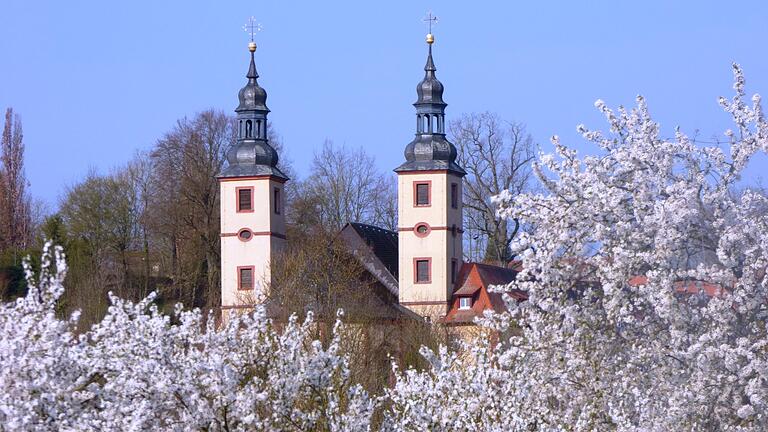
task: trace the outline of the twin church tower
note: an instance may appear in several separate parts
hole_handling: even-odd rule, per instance
[[[417,87],[415,138],[405,148],[405,162],[394,170],[398,177],[398,298],[401,305],[420,315],[435,318],[445,315],[462,262],[462,177],[467,173],[456,163],[457,149],[445,137],[445,103],[443,99],[443,85],[437,78],[432,53],[434,38],[431,33],[427,35],[428,53],[424,77]],[[268,141],[266,91],[258,85],[254,54],[257,46],[252,41],[249,45],[250,63],[247,75],[248,83],[239,91],[239,103],[237,110],[238,139],[227,155],[228,166],[219,176],[221,204],[221,305],[225,315],[235,309],[250,308],[257,300],[257,294],[269,289],[272,278],[269,264],[286,243],[284,187],[289,178],[278,168],[278,154]]]

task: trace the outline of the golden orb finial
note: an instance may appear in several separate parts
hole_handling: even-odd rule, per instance
[[[252,53],[256,51],[256,48],[257,46],[255,42],[251,41],[250,43],[249,41],[248,48],[251,53]]]
[[[428,26],[428,33],[426,36],[426,43],[430,45],[434,43],[434,37],[432,33],[432,26],[437,23],[438,19],[437,17],[433,15],[430,10],[427,15],[423,20]]]

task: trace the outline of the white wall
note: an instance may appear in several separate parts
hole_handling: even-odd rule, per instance
[[[221,206],[221,266],[222,306],[240,306],[251,303],[259,292],[265,293],[271,281],[270,263],[275,252],[284,247],[285,225],[285,209],[281,207],[279,215],[274,213],[274,188],[279,188],[284,208],[285,196],[283,184],[266,177],[255,179],[224,179],[220,180]],[[254,292],[237,290],[237,268],[241,266],[254,266]],[[237,190],[241,187],[254,187],[253,212],[237,213]],[[236,234],[245,227],[255,233],[249,241],[241,241]]]
[[[460,231],[454,234],[451,228],[455,225],[458,230],[462,230],[461,205],[461,177],[445,172],[410,172],[398,174],[399,260],[399,299],[403,305],[426,316],[444,315],[448,308],[432,305],[408,305],[409,302],[429,303],[434,302],[443,302],[447,304],[451,297],[453,286],[451,279],[451,259],[457,259],[457,273],[462,261],[462,243]],[[414,258],[431,258],[431,282],[426,284],[414,284]],[[414,182],[431,181],[431,198],[429,207],[414,207]],[[419,237],[412,229],[420,223],[427,223],[432,229],[426,237]],[[458,209],[451,208],[451,183],[457,183]]]

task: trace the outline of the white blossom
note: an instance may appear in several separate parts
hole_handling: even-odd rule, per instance
[[[701,148],[679,130],[672,139],[666,139],[650,115],[644,99],[638,96],[636,108],[612,110],[600,99],[594,104],[609,122],[608,132],[591,131],[581,124],[578,132],[595,146],[594,156],[582,156],[553,137],[554,154],[540,158],[534,169],[545,191],[514,196],[507,191],[494,198],[500,217],[514,218],[534,231],[516,239],[511,248],[521,253],[523,268],[516,281],[500,290],[514,288],[527,291],[528,301],[518,304],[508,299],[508,311],[486,317],[480,322],[500,332],[501,342],[493,348],[478,341],[467,362],[444,350],[427,354],[433,367],[426,371],[398,371],[395,388],[389,392],[391,421],[409,430],[556,430],[571,431],[768,430],[768,198],[754,191],[735,192],[743,169],[756,153],[768,151],[768,128],[757,95],[747,106],[741,69],[734,65],[736,95],[730,101],[722,97],[719,101],[734,122],[727,152],[717,147]]]

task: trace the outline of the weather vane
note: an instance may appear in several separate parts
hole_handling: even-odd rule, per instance
[[[432,34],[432,28],[433,24],[437,24],[438,20],[438,17],[434,16],[431,10],[429,10],[427,16],[422,20],[428,24],[428,26],[427,43],[431,45],[434,41],[434,38]]]
[[[250,41],[254,43],[254,37],[256,32],[258,32],[262,30],[261,24],[257,23],[253,16],[248,19],[248,23],[243,26],[243,30],[250,35]]]

